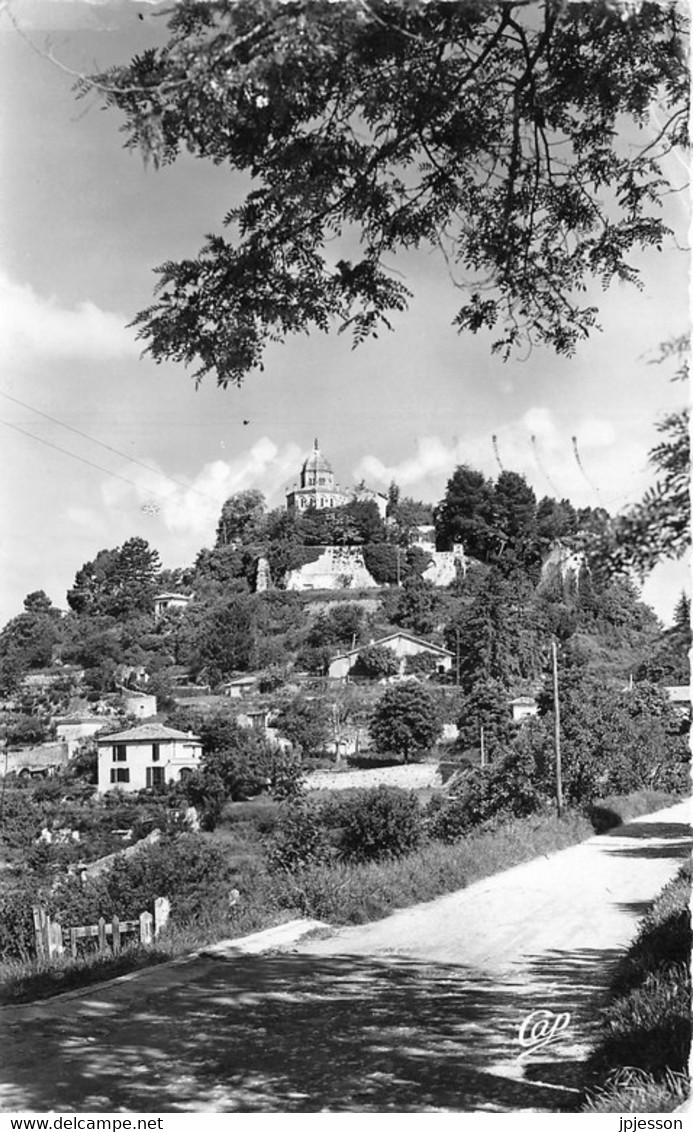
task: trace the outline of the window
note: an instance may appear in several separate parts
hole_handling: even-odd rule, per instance
[[[160,760],[160,743],[152,743],[152,759],[155,763]]]
[[[164,769],[163,767],[148,767],[146,770],[146,786],[150,789],[159,789],[163,788],[165,784]]]
[[[130,779],[130,773],[128,768],[112,768],[110,772],[110,784],[129,783]]]
[[[127,757],[127,748],[125,744],[115,744],[113,751],[113,761],[121,762],[125,762]]]

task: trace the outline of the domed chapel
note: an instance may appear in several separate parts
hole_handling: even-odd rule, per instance
[[[294,485],[293,490],[287,492],[286,501],[288,511],[302,512],[309,508],[314,508],[319,510],[336,508],[348,504],[351,500],[373,498],[378,505],[379,510],[383,516],[387,498],[379,493],[363,488],[345,491],[336,483],[334,473],[329,462],[320,450],[317,439],[315,439],[313,450],[306,458],[301,468],[298,486]]]

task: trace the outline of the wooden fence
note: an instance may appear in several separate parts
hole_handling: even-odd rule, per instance
[[[76,957],[78,953],[78,940],[97,940],[99,954],[117,954],[121,951],[124,934],[135,935],[143,945],[151,945],[161,933],[170,916],[170,901],[161,896],[154,901],[154,914],[144,910],[135,920],[121,920],[115,914],[108,923],[102,916],[96,924],[63,928],[59,922],[53,920],[40,905],[32,907],[37,958],[45,960],[64,954],[67,942],[72,957]]]

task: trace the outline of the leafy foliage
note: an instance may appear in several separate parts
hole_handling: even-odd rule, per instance
[[[641,501],[592,534],[585,545],[595,568],[612,574],[635,572],[642,578],[660,561],[681,558],[690,545],[690,412],[687,406],[662,418],[656,426],[663,439],[649,452],[649,460],[656,477],[653,487],[648,490]],[[687,381],[689,374],[690,339],[685,335],[662,344],[656,363],[666,362],[673,358],[679,359],[679,368],[672,380]]]
[[[433,653],[423,651],[415,654],[407,655],[405,663],[405,673],[408,675],[415,675],[425,677],[430,676],[437,672],[439,663],[438,657]]]
[[[137,612],[150,613],[160,566],[158,552],[150,547],[146,540],[135,537],[126,541],[121,548],[100,551],[95,560],[84,564],[76,574],[73,588],[68,591],[67,598],[70,608],[78,613],[119,617],[127,616]]]
[[[393,753],[402,756],[406,763],[412,758],[421,756],[432,748],[443,730],[436,698],[426,687],[414,682],[407,681],[393,686],[386,691],[374,710],[370,725],[370,733],[377,751],[383,753]]]
[[[432,799],[427,811],[427,822],[429,834],[444,841],[455,841],[465,836],[475,827],[485,825],[499,818],[526,817],[540,808],[543,800],[536,784],[534,763],[531,756],[520,750],[508,750],[483,769],[470,769],[459,774],[445,798]]]
[[[301,696],[297,696],[281,708],[275,719],[274,725],[282,736],[298,748],[304,757],[314,757],[322,753],[329,738],[329,720],[322,705],[317,701]]]
[[[475,682],[462,702],[460,713],[457,723],[458,729],[457,747],[463,751],[480,749],[482,728],[485,751],[492,759],[494,750],[505,746],[510,740],[512,732],[512,724],[507,692],[502,683],[492,679],[488,679]]]
[[[267,865],[270,872],[296,873],[308,867],[321,863],[327,859],[330,848],[325,829],[321,822],[315,807],[294,804],[284,808],[265,846]]]
[[[6,692],[14,691],[25,671],[50,665],[55,647],[62,638],[59,614],[43,591],[37,591],[24,598],[24,612],[8,622],[0,633],[0,662],[2,666],[1,677]]]
[[[687,595],[682,594],[674,611],[674,622],[671,628],[666,630],[641,664],[636,673],[636,679],[671,685],[687,685],[690,679],[690,654],[692,642],[690,600]]]
[[[507,579],[494,567],[481,582],[471,602],[460,610],[456,618],[447,624],[445,631],[446,644],[451,651],[456,651],[458,636],[462,644],[459,667],[460,683],[467,693],[478,680],[495,680],[509,688],[519,680],[534,679],[542,672],[546,647],[546,637],[538,608],[532,601],[533,589],[525,574],[518,573]]]
[[[123,113],[127,144],[160,164],[173,161],[181,150],[248,173],[252,183],[244,202],[225,217],[231,236],[211,235],[197,257],[161,266],[157,301],[136,320],[154,358],[194,363],[198,379],[212,370],[224,386],[261,366],[266,345],[293,333],[337,324],[359,344],[405,307],[410,293],[385,267],[396,251],[429,246],[441,249],[467,294],[454,320],[460,330],[500,329],[493,348],[504,352],[537,341],[569,354],[596,323],[596,310],[579,302],[587,279],[638,281],[628,253],[662,243],[668,231],[655,206],[667,187],[660,161],[685,136],[688,78],[684,51],[685,21],[676,8],[647,1],[626,12],[612,2],[540,5],[413,3],[307,0],[286,4],[278,0],[212,0],[173,7],[167,43],[80,85]],[[655,115],[656,140],[633,151],[618,146],[619,127],[624,118],[645,126],[658,98],[664,126]],[[355,260],[333,254],[331,241],[355,231],[362,244]]]
[[[399,671],[399,660],[393,650],[386,645],[370,644],[360,650],[354,669],[354,674],[377,680],[396,675]]]
[[[249,489],[232,496],[224,502],[217,528],[216,543],[217,547],[238,543],[246,544],[255,542],[261,534],[265,513],[265,497],[259,490]]]
[[[617,691],[585,671],[567,669],[560,674],[561,746],[564,797],[568,803],[580,804],[603,796],[646,786],[677,791],[684,788],[687,775],[688,745],[681,731],[681,722],[664,691],[654,686],[645,684],[635,685],[632,691]],[[555,788],[553,718],[549,692],[539,702],[541,718],[527,722],[520,733],[518,745],[535,759],[537,767],[536,781],[539,789],[549,797]]]
[[[421,810],[417,798],[412,792],[381,786],[360,791],[340,803],[337,819],[340,829],[338,852],[343,859],[356,862],[398,857],[411,852],[418,847],[422,838]]]
[[[419,634],[430,634],[435,630],[441,617],[443,601],[437,588],[431,582],[412,573],[405,580],[398,592],[394,608],[394,618],[397,624]]]

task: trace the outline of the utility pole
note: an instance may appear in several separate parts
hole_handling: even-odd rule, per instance
[[[480,764],[482,768],[485,767],[486,760],[485,757],[484,732],[483,726],[480,726],[480,751],[481,757]]]
[[[460,686],[460,630],[458,627],[455,631],[456,639],[456,685]]]
[[[5,798],[5,794],[8,770],[9,752],[9,742],[6,735],[4,742],[4,772],[0,794],[0,824],[4,824]]]
[[[562,781],[562,772],[560,738],[560,706],[558,690],[558,675],[556,642],[552,641],[551,649],[552,655],[553,685],[554,711],[555,726],[554,730],[556,777],[556,800],[558,817],[562,816],[563,810]]]

